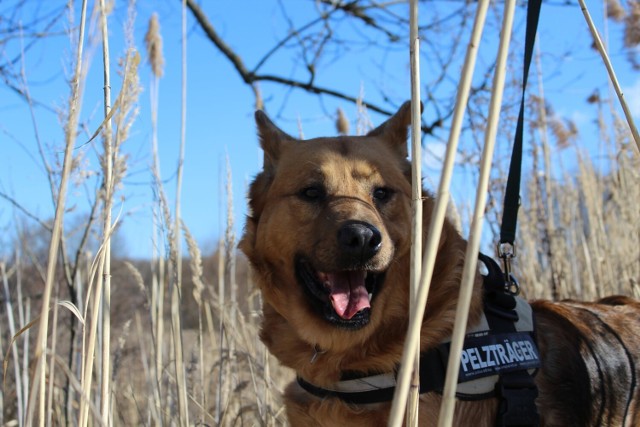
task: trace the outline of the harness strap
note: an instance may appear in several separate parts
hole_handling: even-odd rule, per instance
[[[499,381],[496,385],[495,392],[500,401],[496,419],[496,426],[530,427],[539,425],[540,419],[535,402],[538,392],[533,375],[529,374],[527,370],[515,370],[501,373]],[[485,278],[485,314],[491,330],[496,330],[512,332],[516,332],[515,323],[512,317],[518,318],[517,314],[513,309],[516,304],[515,296],[504,292],[505,277],[499,273],[500,269],[496,262],[491,258],[481,253],[478,258],[489,268],[489,273]]]

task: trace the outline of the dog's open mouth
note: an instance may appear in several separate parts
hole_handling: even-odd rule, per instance
[[[358,329],[368,324],[371,308],[371,302],[379,288],[384,277],[384,273],[362,270],[352,270],[333,272],[323,272],[315,270],[309,261],[299,256],[295,262],[296,276],[308,297],[311,304],[327,320],[337,326],[350,329]]]

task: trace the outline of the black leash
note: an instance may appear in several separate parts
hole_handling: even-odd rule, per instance
[[[500,232],[500,241],[498,248],[499,256],[503,259],[506,288],[508,292],[516,295],[519,291],[519,285],[511,273],[511,259],[516,256],[515,245],[518,212],[520,204],[520,195],[522,160],[525,99],[528,77],[535,41],[542,0],[529,0],[527,11],[527,22],[525,43],[522,94],[505,194],[502,220]],[[520,371],[501,376],[498,391],[502,398],[497,416],[496,426],[538,426],[540,421],[535,404],[537,389],[532,376]]]
[[[523,136],[525,101],[525,97],[529,71],[536,36],[542,0],[529,0],[528,2],[523,74],[522,95],[513,148],[504,199],[503,214],[500,232],[500,241],[498,249],[499,255],[503,260],[506,279],[511,292],[517,293],[519,288],[517,283],[511,274],[510,259],[516,256],[515,247],[515,242],[517,223],[517,217],[520,204],[520,192],[523,145]]]

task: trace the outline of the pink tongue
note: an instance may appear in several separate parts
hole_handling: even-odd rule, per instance
[[[369,296],[365,286],[366,271],[346,271],[337,273],[326,273],[325,285],[329,289],[331,302],[334,309],[339,316],[344,319],[349,320],[358,312],[366,308],[370,308]]]

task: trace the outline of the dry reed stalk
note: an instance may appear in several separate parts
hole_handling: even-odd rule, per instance
[[[201,409],[200,423],[204,423],[206,415],[207,400],[205,392],[204,379],[203,325],[202,318],[202,314],[204,310],[203,293],[205,289],[203,278],[202,257],[197,243],[184,222],[182,222],[182,229],[184,233],[190,257],[190,263],[193,283],[194,287],[193,292],[193,296],[198,306],[198,345],[200,364],[200,376],[201,392],[200,401],[195,400]]]
[[[578,0],[597,48],[600,53],[610,78],[612,84],[618,97],[620,104],[622,108],[628,125],[638,150],[636,154],[640,156],[640,135],[634,122],[633,117],[625,99],[608,55],[588,10],[586,5],[585,0]]]
[[[174,358],[173,362],[175,373],[176,389],[175,389],[178,399],[179,418],[177,423],[181,426],[188,426],[188,412],[186,391],[187,389],[183,351],[182,323],[180,309],[181,293],[182,291],[176,277],[178,271],[174,270],[173,281],[170,291],[171,304],[172,346]],[[172,263],[175,269],[177,255],[175,247],[172,247],[171,252]]]
[[[203,308],[199,305],[198,318],[198,342],[197,346],[198,352],[198,356],[200,361],[199,366],[198,376],[200,387],[200,392],[199,401],[196,402],[201,409],[199,424],[200,423],[204,424],[207,413],[206,409],[208,400],[207,388],[205,384],[205,373],[204,342],[203,323],[202,316]]]
[[[268,350],[264,346],[262,353],[263,357],[264,375],[263,374],[264,382],[264,386],[262,391],[264,398],[266,409],[262,416],[271,415],[266,413],[269,412],[269,403],[271,400],[271,393],[269,385],[271,381],[270,362],[270,356]]]
[[[82,385],[81,385],[65,363],[60,356],[54,354],[47,350],[49,356],[55,359],[56,364],[70,381],[70,385],[74,388],[76,392],[80,393],[81,399],[88,402],[89,409],[94,418],[93,418],[97,426],[108,427],[102,422],[100,414],[100,409],[94,404],[90,401],[90,397],[82,394]]]
[[[164,311],[165,291],[167,287],[167,275],[165,261],[165,256],[157,256],[157,247],[158,241],[162,240],[163,233],[162,229],[163,191],[159,168],[159,159],[155,157],[152,169],[154,178],[155,186],[154,197],[155,199],[153,217],[153,239],[154,237],[153,248],[152,266],[153,278],[152,291],[155,298],[152,297],[152,319],[155,318],[154,332],[155,336],[155,384],[158,391],[158,395],[162,397],[163,383],[163,363],[164,341]],[[154,133],[157,132],[157,126],[154,126]],[[153,150],[157,154],[157,145]]]
[[[153,380],[153,375],[149,366],[148,361],[147,353],[144,340],[139,340],[140,350],[140,357],[145,375],[148,391],[147,405],[149,413],[154,425],[163,425],[161,415],[157,412],[160,410],[161,398],[156,385]],[[139,313],[135,313],[135,322],[138,336],[142,338],[145,334],[141,322]],[[131,265],[130,269],[136,269]]]
[[[557,294],[557,290],[562,274],[562,270],[559,264],[553,255],[557,250],[557,245],[555,235],[555,214],[553,204],[555,197],[551,181],[553,174],[547,126],[547,121],[541,63],[540,56],[541,58],[539,40],[537,40],[536,47],[536,53],[534,59],[536,67],[539,99],[538,106],[539,121],[540,125],[539,131],[539,135],[542,147],[543,155],[544,203],[544,217],[545,235],[547,246],[547,251],[549,260],[550,280],[553,294]]]
[[[578,168],[579,172],[577,178],[578,185],[581,189],[581,198],[585,208],[585,215],[584,219],[588,225],[589,229],[589,235],[583,234],[588,247],[589,247],[589,253],[593,255],[593,262],[589,265],[595,277],[602,278],[606,280],[607,276],[612,278],[611,274],[607,275],[603,269],[605,260],[602,250],[605,246],[605,241],[608,239],[603,222],[602,206],[600,202],[603,193],[593,169],[580,152],[576,148],[578,163]]]
[[[518,256],[519,260],[526,260],[527,256],[535,256],[530,254],[535,254],[538,248],[538,228],[539,221],[538,217],[539,211],[536,209],[527,209],[527,206],[535,204],[532,198],[535,193],[533,186],[535,182],[531,181],[526,183],[528,191],[525,192],[527,199],[523,199],[522,213],[519,217],[519,222],[518,226],[519,236]],[[541,284],[546,281],[547,276],[543,261],[539,263],[525,262],[518,262],[518,276],[523,283],[526,283],[526,287],[523,286],[523,292],[528,299],[534,295],[549,298],[550,296],[549,288]],[[530,277],[535,277],[540,273],[537,281],[525,281]]]
[[[120,147],[127,138],[129,130],[136,114],[135,105],[140,90],[137,75],[139,56],[130,44],[122,62],[123,83],[116,104],[115,114],[110,111],[108,90],[109,78],[105,75],[105,116],[104,153],[101,160],[103,171],[103,186],[101,192],[104,215],[102,242],[97,259],[97,277],[91,315],[91,320],[82,375],[83,395],[91,397],[94,357],[97,340],[100,339],[101,351],[101,360],[100,369],[101,377],[100,390],[103,404],[101,408],[102,422],[108,425],[110,412],[109,404],[110,362],[110,318],[108,314],[110,301],[110,239],[117,222],[112,220],[113,195],[116,185],[122,179],[125,169],[124,161],[118,155]],[[79,426],[86,426],[88,422],[88,409],[87,402],[81,403]],[[130,34],[133,23],[133,14],[130,6],[127,24],[129,30],[125,29],[125,35]],[[116,126],[116,134],[112,135],[110,121],[112,113]],[[103,49],[104,55],[108,57],[108,46],[106,37],[103,46],[107,46]],[[108,58],[105,61],[105,67],[109,66]],[[104,320],[100,322],[101,313]],[[108,68],[104,72],[108,76]]]
[[[111,212],[113,201],[113,169],[115,161],[115,156],[113,150],[111,119],[105,119],[104,136],[104,152],[103,167],[104,181],[103,185],[104,197],[104,212],[103,235],[105,250],[103,278],[99,276],[98,280],[103,280],[102,323],[102,341],[101,416],[104,423],[109,425],[110,413],[110,397],[111,369],[110,364],[111,356],[110,352],[111,326],[110,322],[111,304],[111,243],[109,230],[111,226]],[[99,0],[100,25],[102,34],[104,90],[104,114],[105,118],[109,117],[111,110],[111,93],[109,43],[105,0]]]
[[[218,252],[218,312],[220,320],[219,327],[219,344],[220,356],[218,368],[218,384],[216,390],[216,396],[215,419],[219,424],[223,422],[225,415],[230,409],[229,405],[233,402],[233,395],[232,390],[237,386],[237,377],[233,369],[236,365],[236,344],[239,340],[238,334],[239,328],[227,328],[226,325],[237,325],[239,313],[237,309],[237,284],[235,280],[235,239],[233,217],[232,180],[228,156],[226,162],[226,180],[225,191],[227,196],[225,238],[220,241]],[[229,305],[225,303],[227,290],[229,294]],[[225,341],[226,343],[226,358],[225,355]]]
[[[175,245],[176,240],[174,236],[180,230],[175,230],[166,198],[161,183],[157,188],[160,206],[163,213],[165,227],[168,234],[167,238],[169,263],[168,265],[170,309],[171,339],[169,342],[169,353],[174,355],[172,366],[173,364],[175,375],[175,390],[178,397],[179,412],[179,424],[183,426],[186,407],[182,406],[182,403],[186,404],[186,395],[185,376],[183,359],[182,330],[182,326],[180,309],[181,293],[181,282],[178,281],[176,276],[178,260]],[[166,406],[171,408],[174,396],[168,392]],[[162,319],[163,313],[157,318]],[[180,397],[184,394],[184,400]]]
[[[75,292],[75,303],[78,310],[82,313],[84,312],[84,299],[83,301],[84,285],[83,278],[90,276],[91,260],[91,255],[88,253],[79,253],[76,259],[77,266],[73,281],[73,288]],[[76,378],[81,378],[82,372],[82,353],[80,350],[81,345],[80,338],[85,335],[78,333],[80,326],[73,317],[70,330],[71,333],[70,338],[68,360],[68,369],[73,372]],[[75,402],[75,390],[71,386],[68,377],[66,377],[66,383],[63,387],[64,394],[65,420],[66,423],[75,422],[71,420]]]
[[[53,413],[53,395],[55,380],[55,367],[54,358],[52,357],[49,364],[49,379],[47,401],[47,410],[46,425],[50,427]],[[57,324],[58,314],[58,303],[56,302],[53,307],[52,330],[52,336],[51,353],[55,355],[56,353],[57,334],[57,330],[58,322]]]
[[[475,207],[466,250],[459,297],[456,310],[456,316],[454,326],[440,411],[438,425],[443,427],[452,425],[455,405],[455,395],[458,378],[459,363],[468,319],[468,313],[477,272],[477,255],[479,251],[489,178],[501,107],[505,81],[506,67],[515,11],[515,0],[509,0],[504,3],[503,21],[494,77],[489,112],[489,116],[482,155],[480,175],[477,187]]]
[[[227,276],[225,279],[229,286],[230,296],[229,300],[230,306],[229,319],[232,325],[236,324],[238,311],[238,287],[236,281],[236,256],[235,252],[236,246],[236,238],[234,229],[233,214],[233,182],[231,174],[231,166],[228,154],[226,158],[227,173],[226,182],[227,204],[227,227],[224,235],[225,257],[225,273]],[[235,360],[235,349],[234,342],[231,341],[229,347],[229,358],[233,364]]]
[[[422,162],[421,126],[420,65],[419,57],[420,51],[420,42],[418,30],[418,0],[410,0],[410,57],[411,67],[410,71],[411,77],[411,142],[412,190],[412,231],[410,281],[410,317],[415,312],[416,298],[418,294],[419,282],[421,277],[423,208],[422,191],[422,172],[421,168]],[[414,357],[413,370],[408,397],[406,422],[407,426],[418,426],[418,410],[420,386],[420,348],[418,347]]]
[[[0,425],[5,425],[4,416],[4,396],[6,392],[6,387],[3,386],[3,390],[0,394]],[[4,349],[4,345],[2,337],[4,336],[4,332],[2,327],[4,322],[0,322],[0,348]],[[5,377],[3,374],[3,378]]]
[[[170,351],[173,356],[172,364],[174,369],[175,379],[175,392],[177,397],[178,407],[178,424],[182,426],[188,425],[188,418],[186,392],[186,382],[183,352],[182,322],[180,308],[181,295],[182,291],[181,284],[177,277],[177,265],[180,261],[177,256],[175,233],[180,231],[173,228],[169,211],[166,202],[164,206],[165,212],[165,219],[169,232],[168,240],[169,242],[169,252],[171,276],[169,286],[171,332]],[[167,396],[171,399],[175,397],[170,394]]]
[[[223,393],[223,369],[224,361],[223,352],[225,329],[224,316],[223,316],[225,305],[225,260],[224,242],[223,244],[222,238],[219,243],[218,252],[218,299],[219,327],[218,331],[219,337],[219,346],[218,346],[220,353],[218,383],[216,389],[215,419],[218,424],[221,422],[222,416],[221,409],[224,398]]]
[[[87,340],[86,333],[86,327],[83,336],[83,357],[81,381],[82,389],[82,394],[85,398],[81,399],[80,406],[79,426],[86,427],[88,423],[88,416],[90,401],[91,391],[93,380],[93,372],[94,358],[98,334],[99,319],[103,281],[101,279],[104,267],[105,251],[105,247],[103,244],[94,264],[95,271],[97,271],[97,277],[95,289],[93,293],[93,300],[88,299],[91,295],[91,290],[88,290],[86,308],[88,309],[91,305],[91,319],[89,325],[89,335]],[[88,282],[93,284],[93,278]],[[87,317],[87,313],[85,313],[85,318]]]
[[[25,399],[29,394],[29,369],[30,355],[29,351],[30,335],[30,328],[23,333],[24,337],[23,341],[22,360],[22,378],[16,381],[22,381],[23,397],[23,407],[26,411]],[[22,329],[27,325],[28,321],[31,317],[31,298],[26,298],[24,309],[21,309],[23,299],[22,295],[21,264],[19,254],[16,261],[16,276],[20,325]]]
[[[465,58],[462,77],[459,83],[455,109],[437,196],[428,231],[428,238],[423,250],[422,271],[419,291],[416,298],[415,311],[411,317],[403,352],[403,357],[397,385],[388,425],[397,427],[401,424],[406,403],[411,372],[409,367],[413,367],[413,360],[419,348],[420,332],[432,275],[438,246],[449,199],[449,190],[458,141],[468,99],[477,52],[483,29],[489,2],[485,0],[478,2],[474,24]]]
[[[165,287],[164,270],[164,258],[158,256],[158,245],[162,235],[160,228],[161,223],[157,196],[154,191],[152,238],[152,255],[151,264],[152,272],[151,295],[151,314],[152,330],[155,335],[154,392],[157,397],[157,402],[159,406],[162,392],[163,338],[164,334],[164,291]],[[160,26],[157,13],[153,13],[150,19],[145,37],[145,43],[148,61],[151,66],[152,74],[150,85],[151,124],[152,132],[152,164],[151,169],[156,189],[161,185],[161,177],[158,144],[158,124],[159,86],[163,71],[164,60],[162,48],[162,38],[160,32]]]
[[[373,125],[371,121],[365,104],[364,103],[364,87],[361,83],[360,91],[356,101],[356,112],[357,116],[356,125],[356,135],[364,135],[371,129],[373,129]]]
[[[18,425],[22,427],[24,420],[24,398],[27,397],[23,394],[21,378],[22,378],[19,354],[18,351],[17,343],[13,342],[11,345],[11,350],[13,357],[14,376],[16,391],[16,401],[18,421]],[[16,330],[14,316],[14,310],[12,305],[8,282],[9,278],[6,269],[5,262],[0,262],[0,275],[2,280],[5,305],[9,329],[9,333],[11,337],[16,336]],[[4,382],[6,385],[6,379],[3,375]],[[20,304],[19,299],[17,304]]]
[[[58,250],[60,242],[65,208],[66,195],[71,167],[73,150],[75,143],[79,111],[79,102],[81,83],[81,77],[83,73],[82,62],[86,15],[87,1],[83,0],[79,30],[75,69],[72,82],[72,91],[70,100],[68,121],[65,127],[65,146],[64,157],[51,240],[49,247],[47,274],[42,300],[42,306],[35,355],[36,365],[28,404],[27,419],[27,424],[32,426],[36,402],[39,403],[39,426],[45,426],[45,391],[46,375],[44,367],[46,353],[48,330],[48,311],[54,284]]]
[[[174,240],[173,244],[176,262],[174,276],[175,282],[172,294],[171,306],[174,347],[174,356],[180,418],[180,425],[185,426],[189,425],[188,406],[186,391],[186,383],[183,360],[181,320],[179,310],[181,295],[182,264],[180,230],[180,209],[183,166],[186,141],[186,107],[187,85],[187,55],[186,0],[182,0],[182,54],[181,101],[180,146],[176,183],[176,194],[174,218]]]

